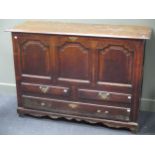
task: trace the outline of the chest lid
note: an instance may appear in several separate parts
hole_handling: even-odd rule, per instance
[[[28,21],[24,23],[16,26],[16,27],[13,28],[6,31],[14,32],[29,33],[47,34],[60,35],[71,35],[78,36],[97,37],[118,38],[135,39],[150,39],[152,30],[149,28],[144,26],[124,25],[114,25],[88,24],[66,23],[58,22],[32,21]]]

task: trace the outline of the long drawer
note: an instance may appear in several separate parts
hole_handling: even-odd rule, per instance
[[[50,95],[63,96],[69,96],[70,94],[70,89],[68,87],[56,86],[48,85],[38,84],[22,83],[21,84],[22,91],[31,93],[46,94]]]
[[[61,113],[68,114],[92,117],[117,120],[125,121],[129,121],[130,119],[130,108],[126,108],[107,106],[97,105],[86,103],[78,102],[74,102],[62,100],[53,99],[36,97],[23,95],[22,98],[22,104],[24,108],[34,109],[37,110],[41,110],[45,111]]]

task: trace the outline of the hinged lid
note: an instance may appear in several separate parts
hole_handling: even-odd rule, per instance
[[[98,37],[118,38],[138,39],[150,39],[152,30],[149,28],[144,26],[140,26],[122,25],[107,25],[87,24],[76,24],[70,23],[72,24],[67,23],[55,22],[51,22],[33,21],[29,21],[15,27],[15,28],[7,30],[7,31],[16,32],[31,33],[48,34],[67,35],[83,36]]]

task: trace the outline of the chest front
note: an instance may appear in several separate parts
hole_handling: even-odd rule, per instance
[[[70,120],[74,119],[78,121],[84,120],[91,123],[102,123],[112,127],[125,127],[132,130],[136,129],[138,125],[137,120],[138,116],[141,93],[144,53],[145,40],[141,39],[127,39],[115,38],[67,35],[45,34],[13,32],[12,35],[14,50],[14,54],[16,77],[18,101],[18,112],[21,114],[28,114],[36,116],[48,116],[52,118],[58,118],[62,117]]]

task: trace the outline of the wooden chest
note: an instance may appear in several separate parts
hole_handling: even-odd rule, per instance
[[[138,125],[137,121],[139,109],[141,93],[144,54],[145,40],[150,38],[151,34],[151,30],[148,28],[140,26],[121,26],[72,24],[45,22],[34,22],[30,21],[20,25],[11,30],[13,43],[16,78],[18,102],[18,113],[21,115],[27,114],[39,117],[48,116],[53,119],[58,118],[65,118],[69,120],[85,121],[92,123],[101,123],[110,127],[121,128],[119,127],[127,128],[133,131],[137,129]]]

